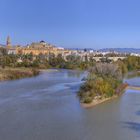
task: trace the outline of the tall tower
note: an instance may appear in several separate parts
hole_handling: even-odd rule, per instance
[[[10,36],[7,37],[6,46],[8,49],[11,48],[11,41]]]

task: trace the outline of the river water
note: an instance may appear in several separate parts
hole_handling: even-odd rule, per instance
[[[80,106],[79,100],[76,94],[78,90],[81,83],[81,79],[84,77],[85,73],[83,72],[67,70],[60,70],[56,71],[50,71],[44,72],[40,75],[36,77],[19,80],[2,82],[0,84],[0,140],[140,140],[140,91],[127,90],[121,97],[109,101],[101,104],[89,109],[85,109]],[[140,83],[140,78],[136,78],[127,80],[131,84],[137,84],[134,82]]]

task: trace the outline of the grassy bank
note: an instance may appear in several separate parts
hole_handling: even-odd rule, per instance
[[[0,68],[0,81],[11,80],[23,78],[35,76],[39,74],[39,70],[35,69],[25,68],[3,68],[5,69]]]

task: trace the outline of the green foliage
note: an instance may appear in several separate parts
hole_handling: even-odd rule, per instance
[[[91,103],[93,99],[90,97],[86,97],[83,102],[86,103]]]
[[[7,54],[7,50],[5,48],[1,47],[0,48],[0,56],[8,55]]]
[[[7,54],[7,53],[6,49],[2,48],[0,48],[0,66],[4,68],[7,66],[10,67],[28,67],[44,69],[49,68],[56,68],[73,69],[78,69],[83,70],[87,69],[95,64],[95,63],[91,58],[88,62],[87,56],[85,57],[85,61],[83,61],[81,57],[76,55],[68,55],[64,60],[64,56],[61,55],[63,54],[58,54],[56,57],[53,53],[47,54],[41,54],[41,53],[37,56],[33,55],[32,53],[24,55],[20,54],[17,55],[13,54]]]
[[[140,68],[140,57],[134,56],[128,56],[126,59],[120,62],[118,62],[119,65],[122,70],[123,73],[127,73],[127,71],[139,70]]]

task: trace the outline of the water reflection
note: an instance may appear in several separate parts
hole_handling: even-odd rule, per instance
[[[124,78],[123,82],[125,83],[125,82],[132,86],[140,86],[139,81],[140,83],[140,71],[136,71],[134,72],[130,72],[125,75]]]
[[[69,70],[67,73],[68,78],[71,77],[75,77],[80,78],[81,76],[82,73],[83,75],[83,71],[77,71],[76,74],[74,70]]]
[[[140,71],[137,72],[137,71],[133,72],[129,72],[125,77],[128,79],[131,79],[136,77],[140,77]]]
[[[136,131],[140,132],[140,123],[132,122],[128,122],[130,121],[126,122],[123,122],[124,126],[125,127],[126,127],[135,131]]]
[[[137,110],[136,115],[140,116],[140,111],[138,111]]]

